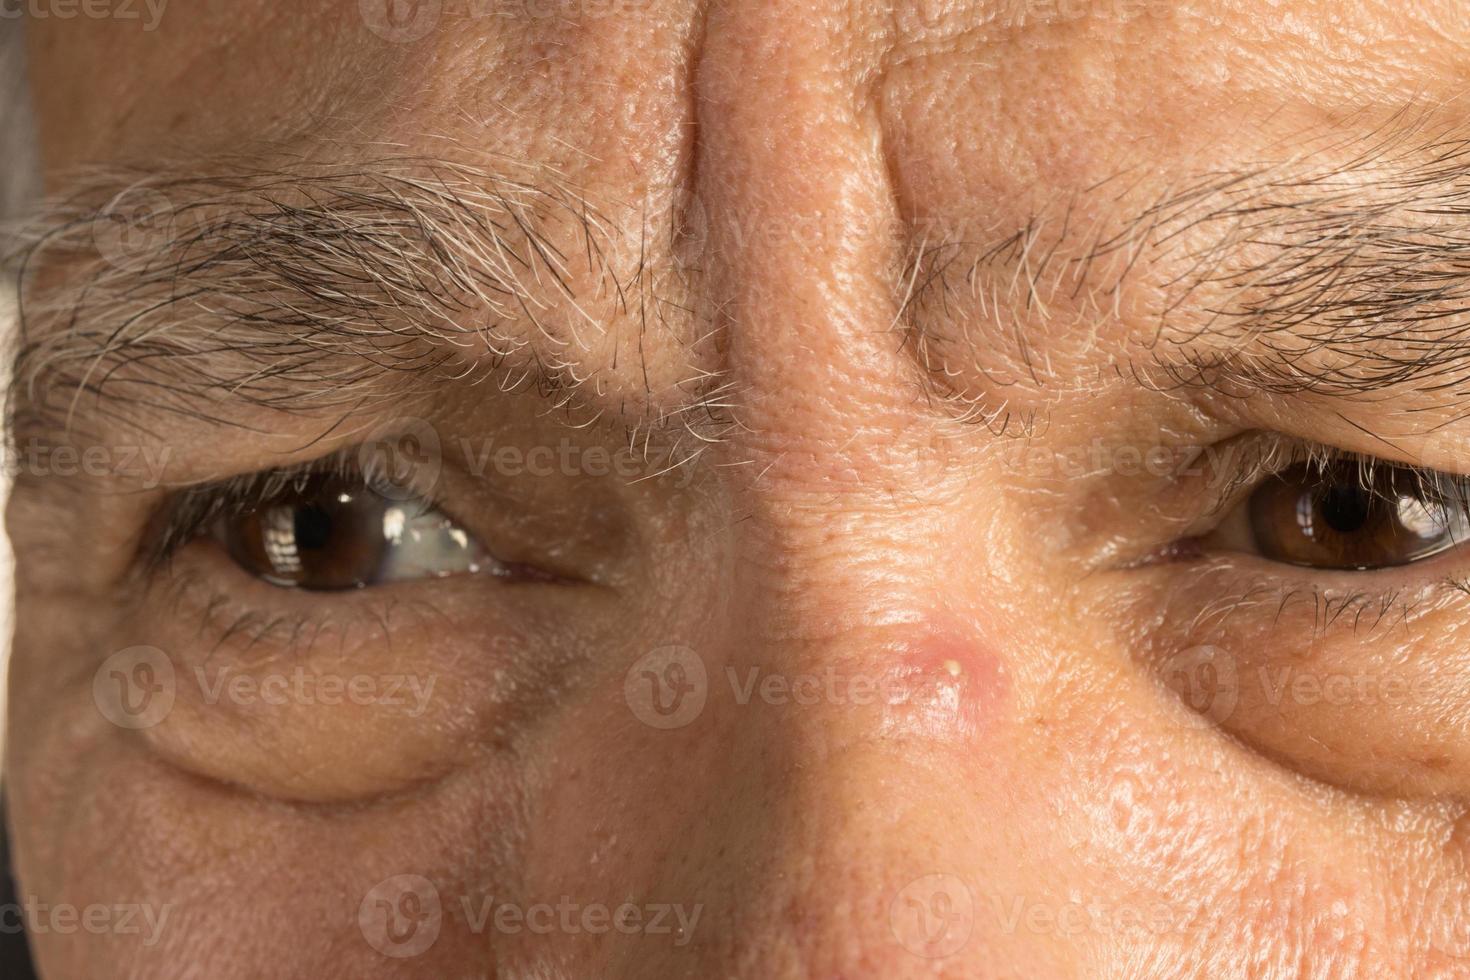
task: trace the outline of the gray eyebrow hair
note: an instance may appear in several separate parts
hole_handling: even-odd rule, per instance
[[[336,410],[344,416],[377,402],[436,395],[447,379],[533,389],[556,407],[583,409],[582,391],[600,383],[577,359],[578,331],[624,316],[642,331],[695,315],[662,277],[647,223],[632,236],[554,173],[507,161],[493,169],[415,158],[381,158],[337,167],[269,153],[263,162],[245,159],[84,173],[12,237],[23,319],[8,398],[9,431],[67,426],[91,412],[141,425],[160,412],[234,425],[222,396],[285,412]],[[1470,141],[1405,114],[1355,139],[1308,140],[1286,159],[1197,174],[1157,192],[1157,175],[1127,172],[1083,190],[1019,228],[966,235],[916,227],[909,272],[895,276],[897,323],[962,417],[1005,431],[1013,421],[1003,404],[955,385],[954,365],[974,336],[948,337],[935,324],[959,302],[962,333],[979,318],[987,333],[1013,338],[1034,381],[1047,354],[1031,350],[1026,317],[1049,321],[1069,306],[1087,328],[1123,315],[1147,328],[1118,366],[1149,385],[1360,395],[1408,386],[1453,397],[1470,368]],[[679,388],[690,396],[672,411],[619,418],[632,441],[673,443],[673,456],[697,455],[732,425],[729,385],[695,365]],[[632,241],[636,262],[619,273],[611,256]]]
[[[933,372],[952,377],[959,344],[928,321],[938,311],[968,330],[976,311],[999,322],[1019,310],[1013,333],[1028,369],[1034,362],[1022,319],[1052,320],[1066,309],[1087,330],[1124,317],[1147,328],[1118,368],[1149,385],[1210,387],[1238,395],[1261,391],[1355,397],[1406,389],[1451,397],[1470,379],[1470,140],[1449,129],[1435,130],[1424,116],[1406,110],[1360,136],[1303,139],[1285,159],[1197,174],[1150,195],[1139,192],[1155,175],[1129,172],[1080,191],[1053,213],[1037,214],[1013,231],[988,237],[945,236],[913,253],[909,275],[913,284],[898,323]],[[975,418],[995,424],[976,393],[950,390]]]
[[[639,251],[632,271],[619,275],[609,254],[628,238],[566,181],[543,169],[507,163],[497,170],[415,158],[381,158],[338,167],[272,157],[263,165],[237,159],[156,171],[102,170],[72,176],[67,192],[12,234],[11,255],[21,292],[22,330],[14,356],[8,415],[12,434],[28,428],[72,427],[90,412],[139,426],[161,411],[218,424],[233,424],[222,397],[284,412],[323,411],[349,414],[380,401],[441,395],[446,381],[491,382],[504,391],[532,389],[558,408],[581,408],[577,389],[597,383],[575,359],[582,329],[598,330],[613,316],[630,318],[642,328],[682,311],[665,297]],[[695,377],[689,406],[661,415],[620,418],[631,440],[669,436],[698,450],[727,423],[718,379]]]

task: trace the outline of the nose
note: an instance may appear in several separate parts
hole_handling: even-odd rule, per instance
[[[699,70],[698,194],[706,220],[705,268],[728,321],[728,359],[741,396],[743,436],[725,451],[746,457],[734,590],[738,636],[702,653],[708,665],[709,713],[729,751],[705,780],[730,802],[697,862],[738,903],[736,973],[742,976],[850,977],[1063,975],[1052,950],[990,914],[996,896],[1023,894],[1034,865],[1016,856],[1027,808],[1046,805],[1018,790],[1020,725],[1027,667],[1012,662],[1019,643],[984,561],[960,570],[934,565],[934,555],[959,556],[954,541],[984,542],[989,506],[969,475],[947,467],[942,421],[924,411],[924,377],[896,333],[905,247],[869,83],[876,66],[851,60],[841,39],[854,25],[800,5],[761,0],[713,8]]]
[[[1023,794],[1018,795],[1012,674],[1001,656],[967,625],[953,632],[920,616],[913,623],[838,632],[826,639],[759,643],[754,659],[731,655],[720,683],[730,680],[725,709],[732,755],[777,776],[759,791],[760,806],[745,815],[759,823],[756,862],[747,854],[723,870],[739,880],[748,868],[760,869],[737,886],[745,893],[742,933],[750,939],[752,976],[923,976],[938,968],[975,977],[977,963],[990,963],[1003,976],[1024,964],[1045,976],[1043,950],[1018,931],[1007,932],[992,913],[996,896],[1023,894],[1027,861],[1018,857],[1016,835],[1025,822]]]

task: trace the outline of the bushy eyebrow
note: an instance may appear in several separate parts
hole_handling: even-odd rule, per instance
[[[627,317],[638,327],[695,314],[659,287],[661,261],[639,259],[620,273],[608,257],[632,237],[556,174],[524,166],[472,167],[422,159],[380,159],[336,167],[272,158],[267,167],[223,160],[212,167],[98,172],[81,177],[16,238],[23,306],[10,401],[12,428],[70,420],[77,405],[136,423],[159,411],[207,419],[224,396],[283,411],[354,411],[374,399],[435,395],[447,379],[490,379],[503,388],[529,387],[565,405],[593,378],[575,358],[578,325],[597,331],[612,317]],[[912,266],[895,280],[898,320],[931,370],[952,378],[953,341],[937,323],[1010,337],[1026,351],[1034,328],[1065,307],[1094,322],[1126,319],[1135,329],[1124,360],[1150,383],[1355,395],[1403,386],[1453,394],[1470,370],[1470,144],[1402,116],[1364,138],[1316,144],[1276,161],[1195,174],[1157,191],[1158,174],[1126,173],[1074,193],[1058,208],[1014,228],[958,236],[915,227]],[[730,424],[728,392],[718,374],[693,370],[688,402],[669,416],[623,420],[645,438],[667,426],[698,448]],[[992,423],[987,401],[953,385],[947,392]],[[960,292],[980,300],[940,317]]]
[[[442,398],[445,383],[490,381],[504,390],[529,388],[565,407],[590,375],[577,360],[580,330],[603,330],[614,316],[644,323],[671,314],[641,261],[620,275],[607,254],[627,237],[569,184],[543,169],[514,166],[494,170],[419,159],[381,159],[337,167],[271,160],[264,168],[230,162],[157,173],[115,170],[81,175],[14,238],[23,327],[12,367],[11,430],[74,422],[75,406],[138,425],[162,412],[229,424],[226,398],[284,412],[351,413],[378,399]],[[722,424],[708,387],[707,411],[651,420],[642,416],[621,420],[648,439],[656,428]]]
[[[1125,321],[1133,328],[1125,366],[1142,379],[1234,391],[1312,392],[1350,397],[1396,389],[1452,394],[1470,380],[1470,138],[1434,133],[1423,120],[1401,115],[1364,137],[1315,142],[1280,160],[1198,174],[1146,195],[1138,191],[1157,176],[1128,173],[1075,193],[1056,213],[1039,214],[1014,231],[990,237],[942,239],[913,254],[914,287],[900,321],[932,365],[963,354],[932,322],[937,311],[948,321],[1013,319],[1017,343],[1028,344],[1027,324],[1040,325],[1065,310],[1086,328]]]

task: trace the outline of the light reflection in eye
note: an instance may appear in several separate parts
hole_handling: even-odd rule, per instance
[[[395,545],[400,543],[406,524],[406,518],[402,507],[394,506],[385,511],[383,519],[383,533],[386,540]]]
[[[439,511],[421,503],[391,501],[365,487],[341,489],[311,483],[266,506],[221,522],[214,532],[242,568],[275,585],[323,591],[362,588],[374,585],[468,574],[512,575],[511,570],[489,554],[468,532]]]
[[[500,564],[484,553],[465,531],[443,515],[432,511],[412,513],[402,505],[392,505],[383,514],[383,534],[386,545],[379,581],[402,581],[428,577],[441,578],[459,574],[475,574],[485,571],[499,573]]]
[[[271,577],[288,583],[302,571],[302,564],[297,545],[294,515],[282,507],[269,511],[264,522],[262,547],[268,557],[273,573]]]
[[[1262,483],[1241,511],[1247,523],[1249,549],[1269,559],[1306,567],[1363,571],[1410,564],[1447,551],[1466,541],[1470,523],[1464,480],[1440,474],[1429,476],[1407,467],[1383,464],[1366,473],[1358,462],[1349,460],[1324,467],[1299,464]]]
[[[1401,494],[1396,502],[1398,520],[1408,531],[1423,539],[1431,539],[1440,534],[1455,530],[1452,516],[1443,504]]]

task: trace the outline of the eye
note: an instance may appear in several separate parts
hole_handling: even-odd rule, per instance
[[[399,500],[361,483],[327,475],[308,477],[259,505],[222,515],[213,524],[210,534],[242,569],[274,585],[318,591],[332,591],[463,574],[511,575],[511,569],[490,556],[472,536],[441,512],[418,500]]]
[[[1278,562],[1323,569],[1366,570],[1404,565],[1445,552],[1470,538],[1465,482],[1459,478],[1380,462],[1354,459],[1322,464],[1300,463],[1266,479],[1222,529],[1229,535],[1231,526],[1243,549]]]

